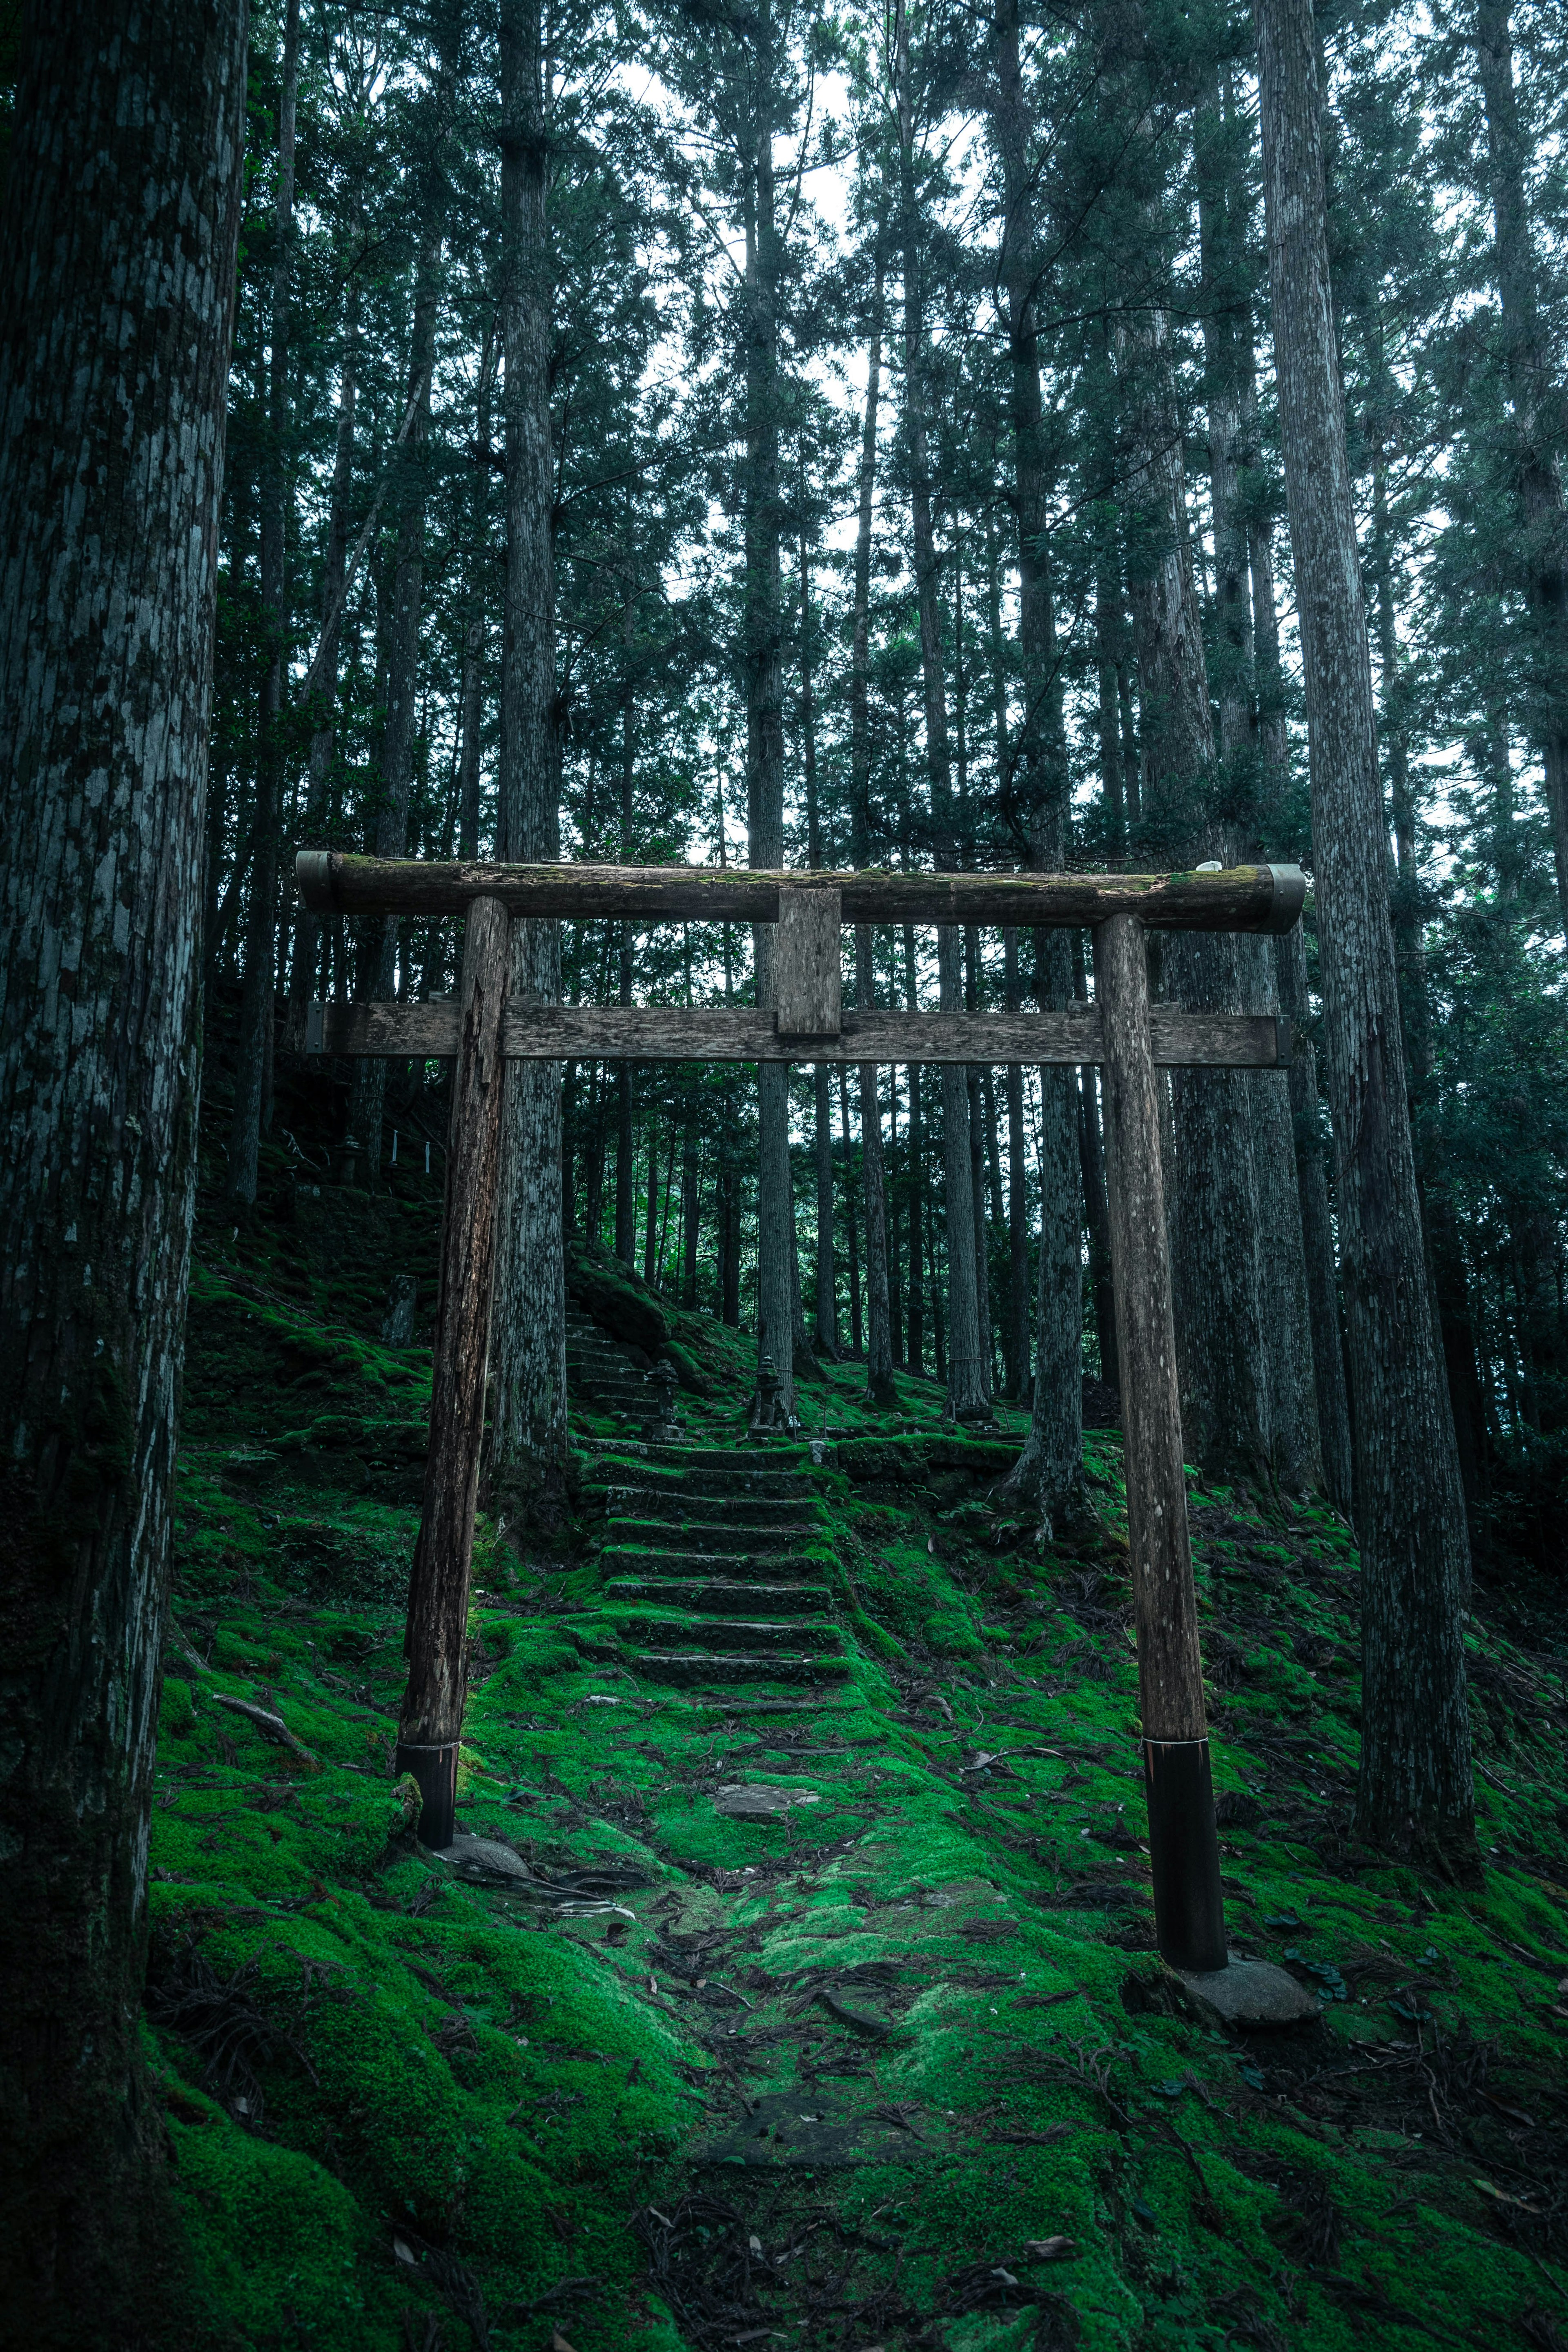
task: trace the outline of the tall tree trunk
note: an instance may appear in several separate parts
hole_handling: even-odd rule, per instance
[[[486,583],[491,559],[488,517],[491,452],[491,400],[497,344],[493,330],[488,327],[481,351],[476,402],[476,453],[473,502],[473,540],[470,555],[460,702],[461,749],[458,795],[458,856],[466,862],[478,858],[484,699],[484,660],[487,636]]]
[[[257,739],[257,793],[236,1086],[228,1148],[226,1192],[232,1202],[249,1204],[255,1201],[274,1016],[279,836],[282,820],[283,709],[287,627],[285,563],[287,510],[291,486],[286,455],[300,0],[285,0],[271,302],[268,418],[261,503],[260,597],[267,647]]]
[[[1527,593],[1535,619],[1532,728],[1541,747],[1562,916],[1568,931],[1568,543],[1559,448],[1554,451],[1544,405],[1558,375],[1542,322],[1524,183],[1524,150],[1514,81],[1510,0],[1476,0],[1476,49],[1487,127],[1489,173],[1494,227],[1494,264],[1515,433],[1515,465]]]
[[[1258,1307],[1258,1200],[1247,1077],[1241,1072],[1179,1069],[1171,1075],[1173,1157],[1167,1181],[1184,1440],[1189,1457],[1215,1475],[1266,1479],[1269,1466],[1268,1380]],[[1182,436],[1172,413],[1174,387],[1166,320],[1156,310],[1135,343],[1142,514],[1136,536],[1142,551],[1131,583],[1139,664],[1143,820],[1155,833],[1160,858],[1188,866],[1213,856],[1229,863],[1232,843],[1210,800],[1216,761],[1201,625],[1186,520]],[[1160,947],[1161,993],[1190,1009],[1241,1011],[1244,992],[1237,943],[1226,935],[1165,937]]]
[[[546,211],[550,135],[542,73],[540,0],[503,0],[500,26],[504,384],[503,401],[507,511],[498,844],[501,859],[532,863],[558,859],[561,751],[556,708],[552,550],[553,478],[549,392],[553,288]],[[492,1460],[497,1498],[513,1515],[555,1524],[565,1508],[568,1468],[564,1265],[561,1183],[561,1064],[527,1061],[510,1064],[491,1349],[496,1376]],[[544,1003],[559,1003],[562,992],[560,924],[531,919],[513,925],[511,986]]]
[[[1120,1392],[1121,1370],[1116,1328],[1108,1192],[1100,1105],[1094,1070],[1086,1066],[1079,1072],[1079,1135],[1086,1225],[1089,1236],[1089,1273],[1102,1380],[1107,1386]],[[1075,992],[1081,1003],[1088,1000],[1088,976],[1080,933],[1074,955]]]
[[[1314,1387],[1325,1489],[1331,1501],[1349,1517],[1353,1507],[1353,1482],[1349,1407],[1333,1238],[1321,1121],[1316,1055],[1311,1037],[1305,947],[1300,927],[1275,943],[1280,1010],[1293,1024],[1297,1047],[1288,1074],[1310,1328]]]
[[[1215,67],[1194,121],[1204,296],[1203,331],[1215,569],[1213,661],[1209,681],[1219,716],[1219,751],[1226,772],[1226,797],[1232,806],[1251,806],[1255,757],[1252,683],[1253,652],[1247,529],[1240,497],[1239,467],[1244,356],[1237,320],[1247,313],[1253,264],[1247,230],[1247,172],[1251,161],[1245,114],[1238,121],[1229,71]]]
[[[658,1198],[658,1130],[657,1107],[650,1101],[647,1121],[647,1185],[644,1208],[643,1280],[650,1287],[655,1284],[657,1263],[656,1237]]]
[[[1468,1563],[1462,1492],[1428,1297],[1403,1066],[1370,662],[1329,273],[1314,26],[1309,0],[1258,0],[1260,110],[1276,360],[1310,736],[1315,866],[1330,1091],[1334,1118],[1340,1227],[1347,1297],[1355,1443],[1357,1531],[1363,1557],[1363,1717],[1358,1822],[1369,1840],[1398,1853],[1436,1852],[1473,1867],[1473,1797],[1463,1642]]]
[[[1272,557],[1273,528],[1264,499],[1251,495],[1260,468],[1258,402],[1248,320],[1241,413],[1241,463],[1247,525],[1247,545],[1253,625],[1253,663],[1257,701],[1259,792],[1265,811],[1271,814],[1280,804],[1289,785],[1289,750],[1285,714],[1286,688],[1280,655]]]
[[[1047,871],[1065,868],[1070,832],[1070,780],[1063,720],[1049,552],[1049,467],[1045,436],[1036,313],[1039,271],[1032,215],[1037,173],[1030,152],[1033,131],[1020,66],[1018,0],[996,0],[996,86],[991,124],[1003,167],[1005,206],[1000,265],[1007,302],[1024,713],[1013,760],[1015,830],[1022,833],[1027,863]],[[1038,1506],[1043,1522],[1058,1525],[1079,1511],[1082,1494],[1080,1192],[1074,1076],[1069,1068],[1040,1067],[1040,1230],[1034,1392],[1030,1431],[1008,1485]],[[1069,943],[1064,932],[1035,935],[1035,991],[1041,1009],[1066,1010],[1073,997]]]
[[[616,1145],[615,1202],[615,1253],[629,1268],[634,1263],[636,1247],[634,1086],[632,1065],[624,1061],[615,1064],[616,1086]],[[617,1002],[626,1006],[632,1003],[633,959],[631,926],[622,925],[617,963],[618,980]]]
[[[850,1177],[852,1145],[847,1071],[839,1065],[838,1082],[843,1166],[845,1180],[845,1217],[847,1253],[847,1271],[850,1320],[852,1355],[858,1360],[864,1354],[865,1334],[861,1296],[858,1220],[855,1212],[855,1197]]]
[[[761,0],[755,16],[754,150],[747,160],[750,201],[745,266],[746,369],[745,592],[744,656],[748,723],[748,861],[752,867],[777,871],[784,864],[784,761],[777,292],[778,262],[773,145],[777,93],[773,0]],[[795,1419],[795,1346],[796,1276],[786,1065],[759,1065],[758,1364],[770,1358],[778,1379],[778,1407],[787,1422]],[[752,927],[758,1005],[773,1005],[773,926]]]
[[[374,850],[379,858],[406,856],[408,812],[412,787],[426,512],[430,483],[426,449],[447,194],[442,162],[455,91],[463,26],[456,0],[446,0],[437,14],[439,47],[432,107],[432,147],[423,178],[407,392],[412,418],[395,464],[397,525],[385,642],[386,684]],[[356,1061],[351,1089],[348,1127],[360,1145],[369,1182],[379,1180],[386,1063],[376,1058]],[[370,986],[360,991],[380,1000],[394,996],[398,958],[398,919],[383,919]]]
[[[680,1303],[686,1311],[695,1311],[699,1303],[698,1272],[700,1205],[700,1147],[697,1098],[694,1091],[687,1108],[683,1129],[681,1185],[681,1221],[682,1257]]]
[[[878,221],[871,321],[868,340],[868,382],[861,445],[854,572],[851,685],[851,860],[858,868],[869,863],[869,795],[871,756],[868,683],[869,588],[885,285],[885,223]],[[888,1214],[878,1071],[874,1065],[861,1065],[858,1071],[866,1240],[866,1356],[868,1401],[880,1407],[895,1404],[888,1242]],[[858,1009],[869,1012],[876,1005],[872,929],[862,924],[855,931],[855,1000]]]
[[[909,1104],[904,1160],[904,1192],[907,1203],[908,1278],[906,1328],[906,1361],[911,1373],[925,1373],[925,1202],[924,1193],[925,1129],[921,1065],[908,1066],[907,1077]],[[902,933],[906,1003],[911,1012],[917,1005],[915,944],[912,927],[905,925]]]
[[[331,800],[331,774],[335,746],[334,713],[339,669],[339,631],[329,625],[343,595],[348,553],[357,405],[361,283],[357,268],[351,271],[347,284],[332,481],[321,589],[323,645],[309,752],[309,772],[303,823],[304,846],[320,848],[327,839]],[[321,941],[321,918],[302,908],[297,913],[289,987],[291,1034],[300,1035],[306,1005],[311,997]],[[357,208],[352,217],[357,229]]]
[[[1016,1063],[1007,1066],[1009,1281],[1008,1320],[1012,1397],[1018,1402],[1030,1402],[1033,1391],[1029,1269],[1027,1148],[1025,1124],[1023,1069]],[[1018,933],[1011,926],[1004,933],[1005,1001],[1010,1013],[1022,1010],[1023,994],[1018,961]]]
[[[814,1065],[814,1149],[816,1202],[816,1221],[812,1346],[833,1362],[842,1355],[837,1332],[837,1287],[834,1263],[834,1174],[830,1065]],[[807,821],[807,864],[818,869],[822,862],[822,835],[816,776],[816,732],[811,656],[812,616],[804,462],[800,480],[799,556],[801,605],[800,705],[805,792]]]
[[[197,10],[160,0],[110,23],[100,7],[67,0],[28,20],[4,194],[0,319],[0,764],[8,797],[0,845],[0,1116],[11,1145],[0,1158],[0,1397],[4,1428],[0,1833],[6,1856],[0,2105],[0,2298],[15,2341],[87,2347],[128,2342],[148,2324],[143,2263],[163,2258],[161,2113],[140,2077],[139,2023],[147,1930],[147,1851],[197,1147],[202,857],[226,385],[243,179],[245,8],[234,0]]]
[[[901,253],[903,272],[906,436],[910,473],[910,509],[931,817],[938,863],[951,871],[957,864],[941,625],[940,584],[931,510],[931,468],[926,414],[926,352],[922,309],[921,234],[913,162],[913,107],[906,9],[898,11],[897,60]],[[941,1066],[943,1167],[948,1232],[947,1415],[956,1423],[987,1423],[993,1418],[984,1382],[972,1235],[973,1222],[966,1080],[963,1065]],[[962,1008],[960,935],[956,926],[942,926],[937,937],[940,1009],[953,1013]]]
[[[815,1260],[815,1348],[831,1361],[839,1360],[842,1353],[838,1340],[834,1241],[835,1182],[830,1066],[819,1063],[814,1066],[814,1139],[816,1201],[816,1242]]]

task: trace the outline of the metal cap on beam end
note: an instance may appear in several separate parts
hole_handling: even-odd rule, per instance
[[[300,903],[307,911],[319,914],[337,912],[331,877],[331,853],[327,851],[300,851],[297,856],[295,865],[296,887]]]
[[[1282,935],[1292,929],[1301,915],[1307,893],[1307,878],[1300,866],[1274,864],[1266,867],[1273,885],[1272,901],[1263,929],[1267,934]]]

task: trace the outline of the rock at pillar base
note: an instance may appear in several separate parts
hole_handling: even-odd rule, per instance
[[[1232,1958],[1225,1969],[1212,1971],[1174,1971],[1203,2013],[1223,2027],[1286,2028],[1313,2020],[1321,2013],[1317,1997],[1284,1969],[1268,1961]]]

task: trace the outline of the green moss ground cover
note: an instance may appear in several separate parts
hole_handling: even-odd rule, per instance
[[[414,1843],[390,1769],[428,1355],[379,1345],[375,1286],[354,1297],[311,1270],[296,1220],[205,1238],[195,1284],[176,1576],[152,1843],[153,1949],[147,2026],[200,2305],[187,2338],[256,2347],[1181,2347],[1560,2344],[1568,2339],[1561,2039],[1568,2016],[1568,1843],[1559,1812],[1565,1716],[1561,1656],[1540,1629],[1479,1612],[1471,1632],[1483,1869],[1474,1886],[1422,1877],[1353,1845],[1357,1568],[1346,1528],[1329,1513],[1193,1487],[1232,1942],[1289,1965],[1320,1990],[1321,2021],[1292,2038],[1226,2037],[1195,2013],[1152,1951],[1119,1441],[1088,1440],[1092,1518],[1050,1549],[991,1496],[992,1461],[942,1436],[929,1384],[901,1383],[901,1416],[868,1416],[848,1366],[805,1391],[811,1419],[843,1441],[813,1478],[850,1676],[819,1705],[783,1686],[727,1695],[641,1682],[601,1598],[592,1517],[551,1556],[517,1555],[480,1525],[462,1822],[513,1846],[535,1874],[526,1890],[470,1882]],[[693,1436],[738,1441],[744,1349],[706,1321],[669,1317],[710,1391],[681,1402]],[[801,1800],[763,1821],[731,1818],[715,1800],[739,1780]],[[428,1240],[431,1205],[367,1209]],[[226,1698],[283,1718],[289,1748]]]

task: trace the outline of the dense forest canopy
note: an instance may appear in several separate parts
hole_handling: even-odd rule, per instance
[[[776,760],[789,863],[1043,862],[1160,866],[1206,855],[1312,860],[1300,667],[1273,372],[1250,19],[1207,6],[1005,23],[963,13],[554,16],[538,30],[549,425],[552,735],[562,855],[627,861],[745,859],[759,780]],[[1562,1298],[1563,579],[1558,557],[1562,37],[1552,13],[1348,11],[1319,14],[1332,294],[1377,704],[1411,1111],[1471,1504],[1536,1549],[1557,1475]],[[252,25],[247,181],[230,405],[208,835],[205,970],[221,1007],[272,938],[275,993],[439,992],[456,971],[451,928],[407,926],[384,973],[380,939],[296,921],[281,882],[295,845],[492,855],[504,831],[506,258],[497,28],[474,14],[304,12]],[[567,1216],[732,1315],[756,1285],[752,1090],[711,1073],[581,1069],[566,1082]],[[898,1353],[945,1371],[942,1110],[885,1072]],[[1007,1187],[1036,1223],[1037,1079],[1013,1107],[989,1072],[974,1087],[992,1379],[1016,1394],[1030,1378]],[[754,985],[751,940],[701,927],[629,939],[582,924],[561,947],[569,999],[740,1002]],[[1208,719],[1201,769],[1164,757],[1142,601],[1175,529],[1194,581]],[[835,1218],[852,1223],[860,1110],[795,1076],[791,1118],[806,1250],[817,1207],[808,1139],[831,1124]],[[930,935],[868,941],[877,1002],[937,1002]],[[1026,299],[1039,380],[1028,482],[1017,478],[1013,281]],[[1034,983],[990,933],[965,941],[964,1001],[997,1004]],[[244,1199],[273,1092],[253,1030],[231,1183]],[[816,1320],[847,1341],[864,1317],[843,1230]],[[948,739],[932,770],[920,606],[926,577]],[[346,1117],[371,1172],[392,1149],[374,1080]],[[1039,576],[1047,644],[1025,644],[1019,561]],[[438,1136],[429,1068],[397,1116]],[[1179,513],[1155,489],[1169,450],[1180,453]]]
[[[1182,1457],[1207,1511],[1276,1512],[1305,1562],[1357,1558],[1362,1654],[1352,1829],[1364,1853],[1466,1889],[1482,1883],[1466,1653],[1487,1606],[1559,1627],[1568,1465],[1568,34],[1539,2],[1102,0],[1077,11],[932,0],[835,13],[815,2],[154,0],[110,43],[89,0],[52,11],[0,8],[5,297],[0,304],[0,764],[4,770],[0,1380],[7,1426],[4,1851],[17,1855],[2,2150],[40,2326],[83,2343],[150,2252],[123,2218],[159,2162],[139,2046],[160,1695],[168,1613],[191,1240],[208,1311],[366,1311],[309,1258],[323,1231],[420,1264],[375,1265],[376,1391],[435,1381],[395,1770],[437,1754],[458,1788],[475,1506],[491,1563],[582,1560],[619,1490],[577,1383],[655,1375],[725,1443],[818,1441],[777,1494],[782,1527],[830,1442],[902,1431],[993,1476],[994,1542],[1052,1563],[1106,1532],[1094,1433],[1120,1429],[1151,1814],[1156,1747],[1193,1751],[1222,1963],[1224,1921]],[[505,992],[540,1004],[776,1009],[782,935],[769,921],[562,919],[337,913],[294,889],[300,851],[443,863],[1131,875],[1300,866],[1306,919],[1282,932],[852,920],[841,946],[850,1011],[1101,1016],[1105,1064],[513,1060],[479,1181],[450,1176],[488,1079],[475,1062],[311,1052],[312,1008],[482,996],[497,1057]],[[1279,1019],[1289,1066],[1162,1066],[1137,1138],[1119,1123],[1111,1025],[1128,1013],[1145,1063],[1153,1012]],[[445,1185],[447,1238],[473,1213],[467,1468],[437,1499],[454,1298],[428,1278]],[[1184,1620],[1185,1716],[1153,1722],[1149,1526],[1161,1517]],[[455,1559],[444,1714],[417,1706],[420,1592]],[[1166,1499],[1138,1468],[1145,1398],[1168,1387]],[[306,1759],[266,1690],[216,1701]],[[726,1508],[722,1463],[689,1459],[699,1528]],[[61,2285],[84,2207],[83,2287]]]

